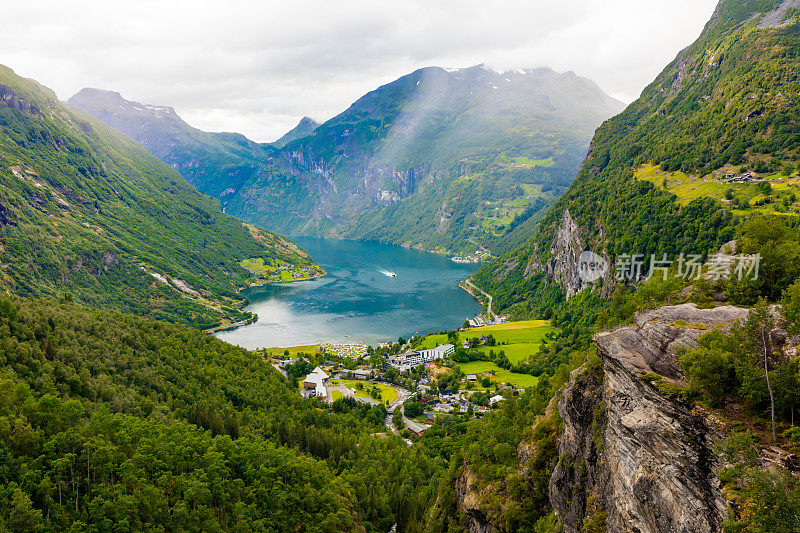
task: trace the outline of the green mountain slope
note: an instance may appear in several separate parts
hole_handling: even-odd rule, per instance
[[[621,109],[621,104],[603,93],[594,83],[571,73],[558,74],[548,69],[500,73],[479,66],[453,71],[437,68],[424,68],[368,93],[344,112],[271,153],[265,146],[260,168],[243,181],[220,175],[219,182],[211,184],[195,178],[194,158],[182,153],[182,134],[157,133],[163,120],[151,112],[137,111],[137,121],[146,114],[151,118],[141,127],[116,117],[128,113],[115,101],[83,91],[71,101],[132,136],[183,173],[204,192],[219,196],[227,213],[285,234],[374,239],[442,251],[460,252],[495,246],[517,227],[552,203],[571,182],[597,125]],[[161,146],[178,146],[165,153]]]
[[[226,320],[242,320],[247,316],[237,309],[243,301],[236,291],[259,278],[239,264],[245,259],[258,258],[272,264],[294,264],[310,273],[319,271],[304,251],[278,236],[249,227],[221,212],[217,201],[198,193],[173,171],[133,141],[85,113],[60,104],[52,92],[33,81],[20,78],[6,67],[0,68],[0,238],[2,268],[0,286],[17,294],[37,296],[71,293],[75,299],[100,307],[119,309],[208,328]]]
[[[235,531],[388,531],[395,522],[402,531],[420,531],[445,466],[443,460],[408,447],[399,437],[379,438],[368,435],[384,429],[385,408],[340,400],[330,408],[303,398],[261,355],[229,345],[197,330],[124,314],[91,309],[62,299],[31,300],[1,295],[0,300],[0,458],[0,528],[4,531],[134,530]]]
[[[209,133],[191,127],[179,117],[171,107],[149,105],[124,99],[119,93],[97,89],[85,88],[67,100],[70,105],[83,109],[106,124],[126,134],[141,144],[154,155],[178,171],[190,183],[203,193],[216,197],[222,197],[238,189],[258,171],[261,161],[274,153],[272,146],[255,143],[237,133]]]
[[[775,205],[770,211],[783,211],[792,221],[800,209],[789,190],[795,187],[800,145],[800,86],[796,74],[800,65],[800,26],[793,2],[769,1],[722,1],[698,40],[682,52],[624,112],[603,124],[592,141],[591,151],[572,186],[547,215],[536,237],[474,276],[480,285],[494,294],[497,306],[525,315],[564,297],[550,289],[550,281],[561,281],[547,265],[554,260],[554,244],[566,210],[575,221],[581,242],[611,258],[626,253],[656,254],[707,253],[733,237],[737,221],[763,206]],[[765,193],[751,191],[755,185],[725,183],[725,175],[745,173],[775,180]]]

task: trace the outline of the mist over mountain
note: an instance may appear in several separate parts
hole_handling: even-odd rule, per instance
[[[129,102],[92,90],[83,90],[69,101],[133,137],[179,171],[202,191],[219,197],[227,213],[285,234],[381,240],[430,250],[464,252],[491,245],[543,211],[569,185],[588,148],[588,142],[598,124],[622,109],[622,104],[602,92],[593,82],[572,73],[559,74],[547,68],[499,73],[481,65],[456,71],[433,67],[421,69],[366,94],[342,113],[320,125],[305,120],[273,146],[238,141],[234,150],[225,134],[206,134],[193,129],[162,108]]]
[[[182,174],[188,182],[205,194],[217,197],[223,196],[226,190],[237,189],[254,176],[264,159],[274,155],[274,149],[270,145],[255,143],[237,133],[208,133],[192,127],[182,120],[171,107],[150,105],[124,99],[119,93],[99,89],[85,88],[66,101],[71,105],[82,109],[114,128],[133,138],[154,155]]]

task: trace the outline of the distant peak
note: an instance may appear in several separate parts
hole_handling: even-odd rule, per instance
[[[297,126],[300,127],[306,127],[311,126],[315,128],[321,124],[312,118],[307,116],[304,116],[299,122]]]
[[[68,100],[67,103],[86,110],[92,112],[91,110],[102,110],[108,112],[119,112],[120,110],[135,113],[140,113],[158,116],[177,116],[173,108],[169,106],[163,106],[151,105],[125,99],[119,92],[108,90],[87,87],[82,89]]]
[[[298,123],[296,126],[280,138],[272,143],[276,147],[281,148],[292,141],[309,135],[320,125],[317,121],[305,115]]]

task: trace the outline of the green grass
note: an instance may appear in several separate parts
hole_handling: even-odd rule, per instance
[[[282,282],[283,281],[293,281],[295,278],[290,271],[282,270],[280,273]]]
[[[371,398],[371,397],[368,391],[373,387],[377,387],[381,392],[381,400],[384,404],[391,403],[397,400],[398,396],[398,392],[392,387],[388,385],[380,383],[372,383],[364,381],[352,380],[335,380],[330,383],[344,385],[355,393],[357,397],[364,398]],[[356,385],[359,383],[363,384],[364,388],[363,390],[359,390]]]
[[[250,259],[245,259],[240,262],[241,266],[252,273],[257,276],[267,276],[274,273],[276,269],[272,265],[266,264],[263,258],[248,258]]]
[[[418,349],[430,349],[442,344],[447,344],[448,340],[446,335],[432,334],[423,339]]]
[[[274,355],[284,355],[284,352],[288,350],[290,357],[296,357],[299,353],[312,354],[319,352],[317,345],[304,345],[306,346],[285,347],[287,348],[279,347],[275,347],[266,349],[267,353]]]
[[[548,333],[555,333],[559,330],[550,326],[548,321],[540,320],[528,320],[474,328],[458,334],[458,343],[466,339],[492,334],[498,343],[495,347],[481,346],[476,349],[486,354],[492,349],[496,353],[503,349],[513,365],[526,360],[532,355],[537,353],[542,342]],[[460,365],[464,373],[479,373],[489,370],[497,371],[496,380],[521,387],[526,387],[536,383],[537,379],[532,376],[512,373],[502,369],[493,363],[477,361]],[[421,343],[418,349],[428,349],[448,342],[447,335],[436,334],[427,336]]]
[[[755,205],[757,201],[767,199],[759,189],[758,184],[732,184],[720,181],[711,176],[702,177],[689,175],[682,172],[667,172],[655,165],[643,165],[635,173],[634,178],[648,181],[661,188],[666,180],[667,190],[677,196],[679,204],[686,205],[698,198],[705,197],[717,199],[735,214],[742,215],[757,211],[774,214],[795,214],[800,208],[800,204],[797,200],[786,209],[782,208],[783,199],[789,197],[792,192],[800,199],[800,178],[788,176],[782,173],[765,176],[769,179],[779,179],[783,181],[770,184],[773,192],[769,197],[773,201],[760,206]],[[739,201],[741,206],[734,207],[725,196],[729,189]]]
[[[542,195],[542,185],[538,184],[520,184],[520,186],[523,190],[526,196],[531,196],[533,197]]]
[[[459,364],[461,371],[466,374],[482,374],[486,372],[493,372],[493,379],[501,383],[506,383],[517,387],[524,388],[536,385],[539,378],[526,374],[518,374],[502,369],[493,363],[484,361],[472,361],[474,362]]]
[[[515,164],[530,167],[552,167],[554,164],[552,157],[544,159],[534,159],[527,157],[521,156],[512,158]]]
[[[341,392],[337,390],[333,390],[332,392],[331,390],[331,395],[332,401],[336,401],[336,400],[344,397],[342,393]]]

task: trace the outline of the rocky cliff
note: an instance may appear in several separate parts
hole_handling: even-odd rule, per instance
[[[482,509],[481,496],[475,489],[475,479],[467,464],[465,463],[461,473],[456,480],[454,488],[458,511],[466,517],[467,523],[467,530],[471,533],[492,533],[496,530],[487,517],[486,512]]]
[[[697,339],[710,328],[728,326],[744,316],[747,311],[734,307],[701,310],[692,303],[641,313],[633,325],[596,336],[595,341],[603,367],[594,371],[583,368],[575,371],[558,404],[559,412],[564,422],[564,432],[559,445],[559,462],[550,481],[550,501],[568,533],[589,526],[603,526],[610,531],[646,532],[691,532],[719,530],[726,516],[726,505],[716,474],[721,466],[711,449],[717,436],[712,419],[683,402],[665,397],[643,374],[656,372],[671,382],[680,383],[682,375],[675,358],[676,350],[682,346],[696,346]]]
[[[595,282],[601,283],[604,289],[603,294],[607,296],[606,292],[613,290],[613,271],[608,258],[597,253],[600,249],[594,250],[583,236],[584,232],[570,214],[569,210],[565,208],[551,248],[549,258],[545,266],[548,281],[561,284],[569,298],[577,294]],[[596,258],[602,261],[604,266],[596,279],[581,276],[581,263],[584,252],[590,252],[596,254]]]

